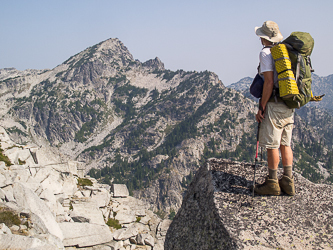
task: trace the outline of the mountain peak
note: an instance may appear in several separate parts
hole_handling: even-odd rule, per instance
[[[117,38],[111,38],[93,46],[89,47],[83,51],[73,56],[63,63],[68,65],[72,68],[79,67],[89,62],[91,63],[93,62],[99,64],[99,65],[104,64],[111,64],[121,66],[127,66],[129,63],[134,61],[133,57],[125,45]]]
[[[143,63],[143,66],[151,68],[154,68],[158,70],[165,70],[164,65],[164,64],[157,56],[155,59],[151,59]]]
[[[102,42],[97,45],[97,51],[106,53],[107,54],[111,51],[115,53],[126,54],[132,62],[134,60],[133,57],[125,45],[117,38],[111,38]]]

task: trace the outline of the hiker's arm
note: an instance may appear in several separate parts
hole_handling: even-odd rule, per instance
[[[274,76],[273,71],[266,71],[268,72],[263,72],[264,78],[265,79],[264,82],[262,96],[260,104],[261,108],[262,106],[262,111],[260,108],[256,116],[257,121],[260,122],[264,119],[264,112],[266,108],[266,105],[271,96],[273,90],[274,82]]]

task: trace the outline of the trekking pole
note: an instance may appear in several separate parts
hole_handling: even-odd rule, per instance
[[[258,122],[257,135],[256,151],[255,162],[254,167],[254,171],[253,186],[252,191],[253,191],[252,195],[254,198],[254,193],[255,181],[256,169],[258,161],[258,157],[259,141],[259,136],[260,122]]]

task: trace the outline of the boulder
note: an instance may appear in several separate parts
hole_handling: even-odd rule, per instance
[[[147,214],[146,211],[149,207],[147,204],[140,200],[130,196],[129,196],[125,198],[113,198],[113,201],[118,201],[121,205],[122,206],[128,210],[132,210],[133,211],[133,215],[140,216],[144,216]]]
[[[6,197],[6,193],[0,188],[0,199],[4,201]]]
[[[139,234],[140,233],[146,233],[150,232],[150,228],[147,226],[143,224],[139,223],[135,223],[131,226],[135,227]]]
[[[37,249],[41,250],[45,249],[52,250],[57,250],[61,249],[58,245],[52,244],[48,242],[46,242],[40,239],[33,237],[24,236],[20,235],[8,234],[0,234],[0,249],[18,249],[22,250],[29,249]]]
[[[53,194],[58,194],[63,192],[62,182],[58,181],[62,179],[61,173],[58,172],[53,170],[52,168],[46,167],[47,168],[42,168],[44,169],[40,172],[44,174],[43,175],[41,174],[38,175],[38,180],[39,178],[41,179],[40,183],[41,185],[39,189],[45,190],[49,190]],[[31,180],[34,181],[38,181],[36,180]]]
[[[151,235],[147,235],[147,237],[145,237],[144,242],[145,244],[150,246],[154,247],[154,239]]]
[[[86,218],[89,222],[94,224],[105,225],[105,223],[102,212],[103,211],[99,210],[95,203],[87,200],[88,201],[82,201],[78,203],[72,203],[73,210],[70,212],[70,216],[73,217],[78,217],[78,216]]]
[[[120,224],[128,224],[136,221],[136,216],[133,215],[129,212],[125,210],[121,210],[116,214],[115,219],[119,221]]]
[[[12,185],[14,183],[16,176],[17,178],[17,173],[9,170],[0,170],[0,188],[7,187],[5,186]]]
[[[123,241],[111,241],[106,243],[103,245],[110,247],[111,250],[118,250],[122,248],[123,246]]]
[[[169,227],[172,222],[172,221],[168,219],[164,219],[166,220],[161,221],[159,225],[158,224],[157,232],[158,236],[160,236],[165,237],[167,233],[167,231]]]
[[[77,181],[74,177],[72,173],[62,173],[61,176],[62,180],[63,178],[62,187],[62,192],[68,197],[73,196],[76,192],[78,190],[77,185]]]
[[[152,232],[154,237],[158,236],[156,235],[158,226],[159,226],[161,221],[163,220],[161,219],[151,211],[149,210],[147,210],[147,212],[150,218],[151,218],[148,222],[149,228],[151,229],[151,233]]]
[[[58,249],[63,249],[64,247],[63,243],[62,242],[59,238],[54,236],[50,234],[38,234],[34,236],[34,237],[39,239],[52,245],[52,246],[54,245],[58,247]]]
[[[121,240],[120,235],[127,230],[125,229],[127,228],[123,228],[116,230],[113,235],[113,239],[117,240]]]
[[[108,207],[102,207],[104,208],[100,208],[100,210],[102,213],[104,218],[110,218],[110,208]]]
[[[126,205],[121,204],[119,205],[118,206],[113,208],[113,210],[114,212],[125,211],[129,213],[131,213],[131,211],[132,211],[130,207]]]
[[[58,237],[62,240],[63,236],[62,232],[54,216],[51,212],[47,205],[30,189],[26,187],[20,183],[14,183],[13,187],[13,191],[14,197],[18,205],[23,208],[28,209],[35,215],[35,219],[39,218],[39,223],[48,231],[44,233],[50,233]]]
[[[113,184],[112,187],[113,197],[119,198],[120,197],[125,197],[129,196],[129,192],[126,185],[124,184]]]
[[[8,202],[16,202],[13,194],[13,190],[12,185],[8,185],[10,186],[3,187],[2,190],[5,194],[5,200]]]
[[[84,247],[98,245],[109,242],[114,238],[108,226],[104,225],[100,225],[87,223],[77,223],[75,222],[71,223],[67,222],[59,223],[61,229],[63,233],[64,237],[63,243],[65,247],[68,246],[75,246]]]
[[[138,245],[145,245],[145,239],[150,235],[148,234],[141,234],[141,233],[137,235],[136,240]]]
[[[29,170],[29,167],[26,167],[26,165],[12,165],[8,170],[8,174],[9,172],[12,176],[13,175],[12,181],[17,182],[26,182],[31,178],[31,174]]]
[[[0,226],[0,234],[12,234],[11,230],[3,223],[1,223]]]
[[[136,236],[138,233],[137,229],[135,225],[133,225],[128,228],[126,228],[119,230],[116,231],[113,237],[114,237],[115,240],[120,241],[118,240],[123,240],[123,241],[131,238],[132,237]]]
[[[42,199],[49,208],[52,213],[56,216],[56,215],[60,215],[64,214],[64,209],[59,202],[58,202],[56,197],[51,190],[47,189],[44,189],[36,191],[37,192],[41,191],[38,196]]]
[[[91,200],[95,202],[98,208],[99,207],[105,207],[109,204],[111,196],[109,192],[107,190],[100,188],[95,191],[92,191]]]

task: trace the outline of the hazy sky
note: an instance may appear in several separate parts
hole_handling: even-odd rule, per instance
[[[333,48],[331,44],[333,39],[333,0],[285,0],[276,1],[246,0],[171,0],[165,1],[149,0],[66,0],[0,0],[0,68],[14,67],[20,70],[53,68],[65,61],[71,56],[85,49],[109,38],[119,38],[129,50],[135,58],[142,62],[159,56],[166,69],[174,70],[199,71],[209,70],[216,73],[226,86],[248,76],[255,76],[261,44],[254,32],[255,26],[261,26],[264,21],[272,20],[278,23],[282,34],[286,37],[293,31],[307,31],[315,38],[315,46],[312,56],[312,63],[316,74],[323,76],[333,74]]]

